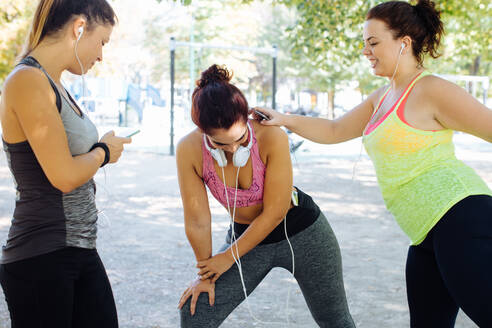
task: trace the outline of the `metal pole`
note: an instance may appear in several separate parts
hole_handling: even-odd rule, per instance
[[[170,155],[174,157],[174,92],[175,70],[175,49],[176,47],[175,42],[175,38],[171,36],[170,43],[170,67],[171,65],[170,74],[171,81],[170,110]]]
[[[274,49],[268,48],[259,48],[240,46],[234,46],[215,44],[209,44],[197,42],[188,42],[176,41],[176,47],[184,46],[187,47],[199,48],[199,49],[203,48],[222,49],[231,50],[246,51],[256,53],[261,53],[266,54],[273,55],[274,51]]]
[[[487,105],[488,92],[489,86],[489,79],[487,78],[482,82],[483,94],[483,104],[486,105]]]
[[[194,48],[190,46],[189,49],[189,56],[190,64],[189,69],[190,81],[189,98],[191,102],[191,96],[194,88],[195,72],[195,55],[194,57],[195,52]],[[194,15],[192,11],[191,16],[190,39],[190,43],[194,43]]]
[[[277,51],[277,47],[275,44],[273,47],[274,50],[272,55],[273,63],[273,67],[272,86],[272,109],[276,110],[276,75],[277,75],[276,71]]]

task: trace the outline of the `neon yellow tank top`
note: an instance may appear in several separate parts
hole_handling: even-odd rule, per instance
[[[423,73],[413,80],[391,110],[376,123],[367,127],[363,135],[363,142],[366,150],[374,164],[379,185],[387,208],[394,216],[398,224],[409,237],[413,246],[421,243],[432,228],[453,205],[470,195],[486,194],[492,196],[492,192],[481,178],[469,167],[455,157],[454,146],[452,142],[453,131],[449,129],[436,131],[427,131],[414,128],[404,121],[403,110],[407,98],[415,83],[422,77],[429,74]],[[389,87],[379,101],[374,114],[376,113],[390,88]]]

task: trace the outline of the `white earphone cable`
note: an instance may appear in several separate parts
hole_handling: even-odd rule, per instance
[[[82,93],[81,98],[85,98],[86,91],[85,91],[86,89],[84,73],[84,69],[80,59],[78,55],[78,50],[77,52],[79,40],[81,38],[78,38],[75,45],[75,56],[77,60],[81,70],[82,86]]]
[[[251,316],[254,320],[262,324],[279,325],[285,324],[281,322],[269,322],[263,321],[259,319],[254,315],[250,305],[245,284],[242,270],[242,266],[240,258],[234,226],[234,222],[236,207],[237,200],[238,182],[240,167],[238,167],[236,175],[235,184],[235,192],[232,215],[231,216],[230,202],[229,204],[228,192],[225,177],[224,168],[221,166],[223,178],[223,182],[225,193],[228,211],[230,217],[231,231],[231,253],[235,262],[238,267],[241,282],[243,291],[248,309]],[[288,242],[291,251],[293,264],[292,269],[292,274],[294,274],[294,254],[292,246],[288,238],[287,233],[286,219],[284,219],[284,225],[286,238]],[[288,310],[290,294],[290,290],[291,286],[289,285],[286,308],[287,318],[287,326],[289,326]],[[236,253],[235,255],[234,249],[235,247]]]
[[[397,59],[397,63],[394,71],[392,76],[390,80],[390,84],[391,82],[391,80],[392,82],[394,78],[396,73],[399,66],[400,59],[402,54],[403,48],[403,46],[400,51]]]
[[[228,209],[230,217],[231,231],[231,253],[235,262],[238,267],[241,282],[243,291],[249,312],[253,319],[261,323],[265,323],[254,316],[250,306],[246,288],[242,271],[242,265],[240,259],[239,252],[237,244],[237,240],[234,228],[234,221],[236,206],[237,195],[238,185],[238,179],[240,167],[238,167],[236,176],[235,191],[235,197],[233,205],[233,211],[231,215],[227,189],[225,177],[224,168],[222,167],[223,178],[224,180],[223,185],[224,183],[225,194],[228,206]],[[234,252],[234,246],[236,250],[236,255]]]
[[[288,236],[287,229],[287,215],[284,219],[284,230],[287,242],[288,242],[290,249],[292,257],[292,274],[295,278],[295,260],[294,251],[291,243]],[[286,306],[286,311],[287,327],[288,327],[290,323],[289,316],[289,304],[291,288],[291,284],[289,284],[287,297]]]

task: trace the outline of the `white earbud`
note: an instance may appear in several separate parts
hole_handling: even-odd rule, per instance
[[[401,55],[404,48],[405,48],[405,44],[403,43],[401,43],[400,55]]]
[[[251,127],[249,123],[247,123],[248,128],[249,132],[249,144],[245,147],[241,146],[234,152],[233,157],[233,165],[236,167],[243,167],[247,164],[250,154],[250,150],[252,146],[253,142],[252,137],[252,131]],[[213,149],[209,146],[207,138],[205,134],[203,135],[205,147],[216,161],[219,167],[223,167],[227,166],[227,160],[225,154],[223,150],[218,148]]]
[[[82,26],[81,25],[78,29],[78,34],[79,32],[77,39],[78,42],[82,36],[82,35],[84,31],[84,27]]]
[[[81,72],[82,84],[82,97],[85,97],[85,92],[86,86],[85,88],[84,69],[80,59],[78,55],[78,51],[77,51],[79,40],[80,40],[82,36],[84,31],[84,27],[82,26],[81,26],[77,29],[78,33],[77,40],[75,43],[74,52],[75,52],[75,56],[80,67]]]

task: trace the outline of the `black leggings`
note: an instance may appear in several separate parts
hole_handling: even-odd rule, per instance
[[[349,311],[344,288],[342,270],[342,261],[339,246],[335,236],[326,218],[321,214],[311,226],[289,238],[294,251],[295,277],[315,321],[321,328],[356,328]],[[218,328],[226,318],[244,299],[243,290],[237,265],[234,265],[218,279],[215,286],[215,306],[209,306],[209,299],[207,293],[201,293],[198,298],[196,311],[194,315],[190,315],[190,298],[181,309],[181,328]],[[258,245],[241,258],[244,280],[248,296],[274,267],[279,267],[292,271],[292,265],[291,251],[286,239],[276,243],[262,244]],[[220,251],[227,249],[230,245],[231,239],[227,238],[226,243]],[[270,327],[281,327],[278,325],[264,325]],[[279,299],[273,302],[283,302]]]
[[[0,280],[8,307],[13,328],[118,328],[116,309],[109,281],[102,263],[96,250],[69,247],[46,254],[11,263],[0,265]]]
[[[421,244],[409,248],[406,270],[407,292],[410,311],[411,327],[426,328],[445,328],[454,327],[459,307],[480,327],[492,327],[492,197],[484,195],[466,197],[451,208],[432,230]]]

